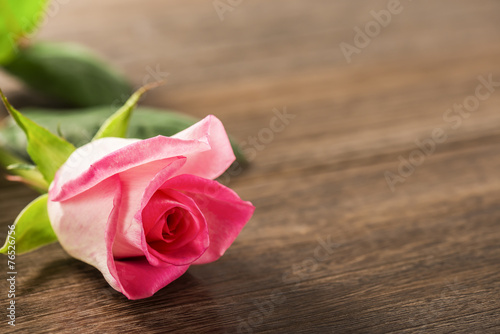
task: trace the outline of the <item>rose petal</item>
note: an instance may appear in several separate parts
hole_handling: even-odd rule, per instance
[[[215,261],[223,255],[239,234],[241,230],[251,217],[255,209],[253,205],[249,202],[242,201],[235,192],[215,181],[205,179],[192,175],[181,175],[168,180],[161,188],[169,188],[184,192],[189,197],[193,199],[205,217],[209,231],[210,243],[209,247],[201,257],[192,264],[203,264]]]
[[[170,210],[173,204],[176,208],[181,208],[185,216],[180,223],[183,227],[187,227],[182,235],[179,235],[172,243],[158,242],[151,242],[146,236],[144,240],[145,246],[143,249],[148,261],[153,265],[163,265],[166,263],[178,266],[190,264],[199,258],[206,250],[209,246],[209,234],[206,221],[203,215],[198,208],[194,201],[187,196],[179,192],[166,189],[165,193],[158,191],[142,210],[142,214],[136,216],[144,226],[147,223],[143,220],[149,217],[157,217],[160,212],[164,212]]]
[[[62,247],[72,256],[97,268],[112,287],[121,292],[121,285],[117,279],[116,270],[113,265],[109,266],[110,245],[113,236],[109,235],[108,227],[116,225],[117,214],[109,214],[117,211],[114,209],[119,206],[121,195],[120,177],[114,176],[102,182],[88,191],[63,202],[48,201],[48,211],[52,226]]]
[[[150,297],[159,290],[178,278],[187,271],[189,266],[176,266],[170,265],[162,267],[152,267],[144,257],[139,258],[120,261],[116,261],[117,274],[122,285],[122,293],[128,298],[133,300]]]
[[[60,168],[56,174],[53,182],[50,187],[49,196],[50,201],[51,200],[59,201],[67,198],[62,198],[61,193],[63,186],[66,190],[71,186],[64,184],[72,180],[81,179],[81,175],[88,172],[92,165],[99,161],[109,154],[141,140],[135,139],[111,138],[104,138],[87,144],[77,149]],[[96,184],[93,184],[78,192],[78,193],[87,189]],[[77,195],[76,190],[72,195]],[[64,196],[69,198],[71,196]]]
[[[208,143],[196,140],[186,141],[159,136],[152,138],[135,142],[109,154],[92,164],[85,172],[77,174],[76,178],[71,178],[75,174],[70,166],[65,164],[56,174],[52,189],[53,189],[51,199],[57,201],[62,201],[91,188],[103,180],[111,176],[128,170],[141,165],[178,156],[182,156],[182,152],[192,152],[201,151],[209,149]],[[104,138],[100,141],[105,141],[110,138]],[[78,154],[79,149],[72,154]]]
[[[226,132],[224,127],[221,121],[213,115],[209,115],[204,120],[189,128],[176,134],[171,138],[175,138],[187,140],[195,138],[207,138],[211,149],[203,152],[188,153],[182,154],[188,158],[186,164],[178,174],[190,174],[209,179],[215,179],[224,173],[236,159]]]
[[[161,214],[167,211],[170,207],[159,206],[151,203],[156,192],[186,163],[186,157],[175,160],[153,176],[149,175],[156,170],[155,164],[148,167],[149,172],[145,172],[145,166],[135,168],[120,174],[124,191],[127,195],[122,204],[119,230],[113,250],[116,258],[123,258],[146,255],[151,265],[163,265],[167,263],[179,265],[184,265],[189,260],[194,261],[207,249],[209,241],[205,218],[191,199],[182,194],[169,193],[170,199],[180,207],[190,211],[203,226],[199,240],[194,241],[193,252],[187,252],[184,258],[180,252],[173,251],[170,255],[160,254],[149,246],[145,235]]]
[[[123,197],[120,209],[119,223],[117,227],[117,233],[113,249],[114,258],[124,258],[140,256],[144,256],[145,247],[143,247],[144,233],[144,229],[140,217],[136,217],[137,213],[141,210],[144,196],[151,196],[149,193],[145,195],[146,190],[151,183],[157,182],[164,183],[163,179],[159,181],[162,178],[168,179],[173,175],[184,165],[186,158],[182,157],[177,157],[151,162],[144,165],[133,168],[119,174],[123,190]]]
[[[216,178],[225,171],[235,159],[231,146],[221,122],[213,116],[209,116],[173,137],[159,136],[144,140],[119,139],[115,138],[104,138],[85,145],[75,151],[56,174],[55,179],[51,187],[51,200],[62,201],[78,194],[92,187],[110,176],[147,163],[168,158],[183,156],[188,158],[185,168],[179,174],[188,173],[209,178]]]

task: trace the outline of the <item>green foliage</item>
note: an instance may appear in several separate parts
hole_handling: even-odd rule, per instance
[[[0,167],[6,170],[9,174],[11,179],[18,180],[24,182],[28,185],[36,190],[41,193],[46,193],[48,190],[48,185],[47,181],[43,177],[43,176],[35,166],[29,164],[23,159],[18,157],[4,148],[0,146]]]
[[[75,149],[74,146],[62,138],[55,135],[48,130],[42,127],[23,115],[11,106],[7,99],[0,89],[0,95],[7,109],[17,124],[25,133],[27,140],[27,152],[40,171],[47,183],[51,183],[57,171],[68,158]]]
[[[44,14],[44,10],[48,1],[49,0],[0,0],[0,64],[4,64],[13,58],[17,50],[17,43],[22,38],[33,32],[42,19]]]
[[[47,207],[48,194],[40,196],[28,205],[18,216],[14,223],[14,229],[10,230],[6,240],[3,246],[0,250],[0,253],[9,254],[9,251],[15,250],[15,255],[17,255],[28,252],[45,245],[57,241],[57,237],[54,232],[51,225],[48,214]]]
[[[117,104],[125,98],[129,97],[132,89],[124,77],[88,50],[80,46],[72,44],[50,43],[39,43],[20,49],[17,55],[9,63],[4,65],[5,70],[19,79],[34,90],[75,107],[89,107],[103,105],[111,106]]]

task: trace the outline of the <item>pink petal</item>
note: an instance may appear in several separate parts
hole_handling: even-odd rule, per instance
[[[188,158],[187,163],[178,174],[190,174],[209,179],[215,179],[224,173],[236,159],[226,132],[224,127],[221,121],[213,115],[209,115],[205,119],[189,128],[176,134],[172,138],[188,140],[195,138],[207,138],[209,144],[212,149],[202,152],[188,153],[182,154]]]
[[[130,139],[104,138],[88,144],[76,150],[58,172],[51,187],[50,200],[62,201],[89,189],[110,176],[144,164],[169,158],[183,156],[187,157],[187,163],[179,174],[187,173],[209,178],[215,178],[222,174],[235,159],[231,146],[221,122],[213,116],[209,116],[191,127],[170,138],[161,136],[139,141]]]
[[[91,188],[103,180],[111,176],[141,165],[178,156],[182,156],[182,152],[195,152],[209,149],[208,143],[196,140],[188,141],[184,141],[161,136],[135,142],[122,148],[112,152],[89,166],[85,171],[78,174],[73,172],[72,168],[65,164],[57,173],[52,188],[52,195],[51,199],[57,201],[62,201],[85,191]],[[110,138],[104,138],[100,141],[106,141]],[[81,148],[72,153],[77,154]]]
[[[171,243],[167,243],[163,241],[153,241],[146,234],[144,251],[149,262],[153,265],[163,265],[166,263],[178,266],[190,264],[202,256],[209,246],[209,233],[206,220],[193,200],[187,196],[179,192],[166,189],[165,192],[160,191],[156,193],[144,208],[139,216],[143,225],[147,225],[146,219],[155,217],[173,208],[179,208],[184,212],[179,228],[184,233],[177,235]],[[154,229],[149,231],[154,233]]]
[[[192,175],[180,175],[167,181],[162,187],[181,191],[193,199],[204,215],[208,225],[210,241],[209,247],[203,255],[196,261],[192,264],[203,264],[215,261],[223,255],[239,234],[241,230],[251,217],[255,209],[253,205],[249,202],[242,201],[235,192],[215,181],[205,179]]]
[[[51,223],[61,245],[70,255],[99,269],[110,285],[116,290],[121,291],[121,286],[117,278],[116,270],[113,265],[109,266],[110,262],[112,237],[108,230],[116,224],[116,208],[120,205],[121,189],[119,177],[115,176],[106,180],[84,193],[63,202],[48,201],[48,210]]]
[[[117,274],[122,285],[122,293],[128,298],[134,300],[150,297],[159,290],[178,278],[187,271],[189,266],[176,266],[170,265],[163,267],[152,267],[144,257],[140,258],[126,260],[120,261],[116,261]]]
[[[73,153],[58,171],[55,176],[55,178],[50,187],[49,195],[49,199],[58,201],[63,199],[60,194],[63,189],[61,189],[70,187],[64,183],[75,180],[92,168],[92,165],[99,161],[109,154],[138,141],[140,141],[136,139],[110,138],[104,138],[87,144],[79,148]],[[90,188],[89,186],[80,192]],[[72,194],[76,195],[77,193]]]
[[[155,194],[162,186],[166,182],[181,169],[187,158],[178,158],[175,160],[169,159],[169,164],[159,171],[158,169],[164,165],[156,162],[134,168],[120,174],[123,189],[124,197],[120,210],[119,224],[113,251],[116,259],[140,256],[146,256],[151,265],[163,265],[169,264],[184,265],[190,258],[193,262],[207,249],[209,241],[205,218],[191,199],[180,193],[170,195],[170,199],[179,207],[183,207],[191,213],[199,223],[204,225],[198,240],[194,241],[193,252],[186,253],[183,257],[181,252],[171,252],[170,256],[160,254],[149,245],[146,239],[146,234],[159,217],[170,208],[154,203],[153,198]]]
[[[174,175],[184,164],[187,158],[181,157],[175,157],[151,162],[143,165],[132,168],[119,174],[123,190],[123,196],[120,208],[120,215],[118,219],[117,233],[113,247],[113,253],[116,259],[143,256],[148,249],[144,246],[144,229],[141,219],[136,217],[137,213],[141,210],[142,204],[144,200],[146,190],[152,182],[164,182],[164,180],[158,181],[159,178],[163,177],[167,179]]]

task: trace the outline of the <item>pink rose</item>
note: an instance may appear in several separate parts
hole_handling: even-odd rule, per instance
[[[100,139],[77,149],[57,173],[49,191],[48,211],[52,225],[61,245],[70,255],[99,269],[112,287],[132,300],[148,297],[182,275],[190,265],[210,263],[221,257],[253,214],[254,208],[250,202],[242,201],[235,192],[213,180],[222,174],[235,159],[228,138],[221,122],[215,116],[209,116],[202,121],[172,137],[159,136],[145,140],[110,138]]]

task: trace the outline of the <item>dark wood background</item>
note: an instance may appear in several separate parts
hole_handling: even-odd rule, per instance
[[[167,76],[167,85],[149,93],[142,104],[175,109],[200,117],[214,113],[241,142],[268,129],[275,107],[295,115],[287,127],[259,149],[248,170],[230,179],[229,186],[257,206],[256,214],[223,258],[212,264],[193,267],[186,274],[148,300],[130,301],[107,286],[97,270],[67,256],[58,244],[18,257],[17,331],[21,333],[287,333],[500,333],[500,87],[455,129],[442,119],[447,109],[473,95],[480,75],[500,82],[500,2],[492,0],[400,1],[404,9],[348,64],[338,45],[342,42],[353,44],[355,26],[362,28],[372,19],[370,12],[387,8],[388,1],[264,0],[233,2],[235,8],[220,20],[211,0],[155,0],[53,1],[50,16],[38,38],[56,41],[75,41],[87,45],[121,68],[135,85]],[[392,192],[383,177],[386,170],[398,174],[399,156],[408,159],[418,140],[430,138],[433,128],[442,128],[448,138]],[[6,236],[7,226],[36,194],[21,186],[3,181],[0,186],[1,237]],[[2,73],[1,85],[18,105],[49,104]],[[6,322],[7,284],[1,279],[1,331],[11,331]],[[331,253],[317,260],[318,237],[331,242]]]

